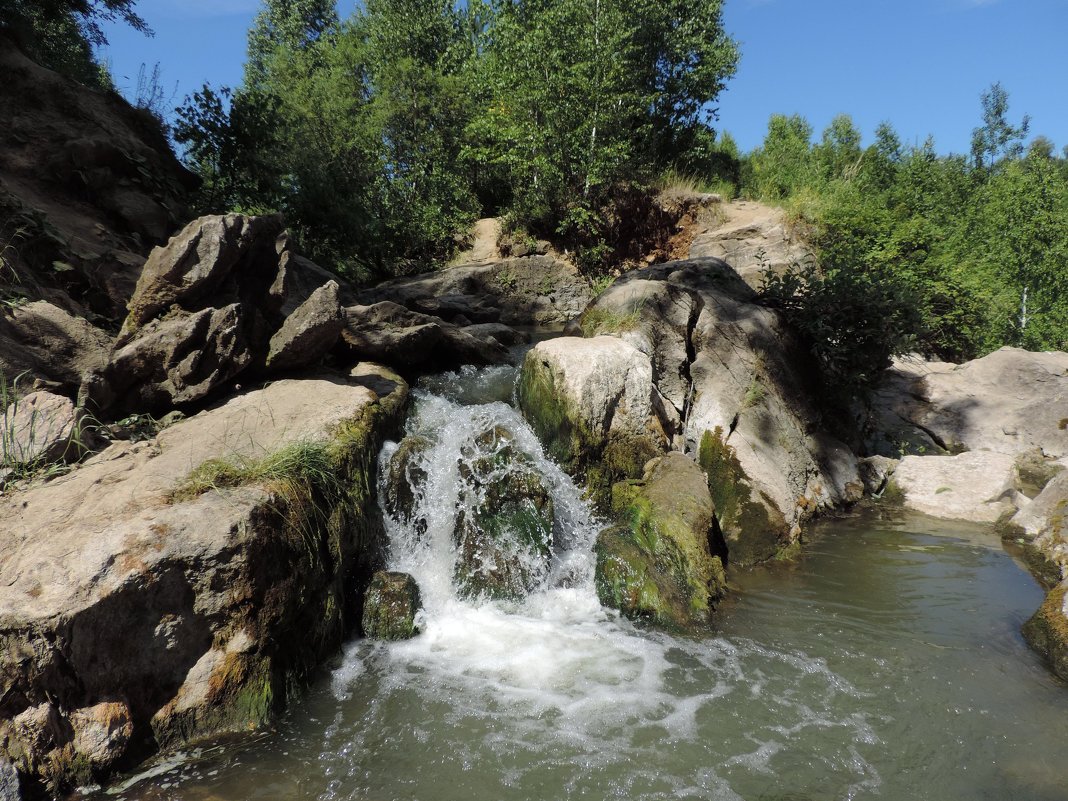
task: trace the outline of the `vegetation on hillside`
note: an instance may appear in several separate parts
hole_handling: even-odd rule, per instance
[[[330,0],[266,0],[249,37],[249,56],[243,85],[235,90],[203,88],[180,109],[176,137],[205,181],[202,203],[205,210],[281,208],[313,257],[353,274],[386,274],[430,266],[455,250],[457,233],[479,214],[506,215],[513,226],[572,246],[584,264],[595,269],[608,263],[624,209],[637,207],[643,192],[665,168],[681,163],[690,169],[706,164],[713,140],[710,106],[735,68],[738,49],[721,28],[721,0],[470,0],[366,0],[349,19],[339,19]]]

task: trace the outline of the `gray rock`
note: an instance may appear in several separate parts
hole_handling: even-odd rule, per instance
[[[0,801],[22,801],[22,797],[18,773],[13,764],[5,758],[0,755]]]
[[[283,317],[288,317],[316,291],[330,281],[337,281],[337,276],[292,250],[285,234],[280,237],[281,249],[276,276],[268,291],[270,309]],[[355,302],[355,297],[345,285],[339,285],[339,298],[344,305],[349,305]]]
[[[23,388],[32,385],[34,379],[44,379],[55,383],[58,389],[72,394],[76,392],[87,374],[100,369],[105,365],[112,345],[112,337],[88,322],[44,301],[38,301],[11,310],[0,308],[0,372],[9,383],[19,376],[25,376],[19,383]]]
[[[257,294],[266,295],[277,269],[278,258],[275,248],[275,239],[283,230],[280,216],[249,217],[239,214],[203,217],[190,223],[164,247],[157,248],[150,254],[129,304],[129,314],[124,326],[122,340],[128,339],[133,332],[176,305],[188,311],[198,311],[209,303],[216,306],[237,301],[251,290],[258,290]]]
[[[509,347],[530,341],[530,336],[509,326],[499,323],[482,323],[464,326],[462,331],[479,339],[489,338],[495,340],[504,347]]]
[[[900,460],[882,456],[861,457],[858,461],[858,470],[867,495],[876,496],[882,493]]]
[[[140,329],[113,353],[108,365],[97,374],[87,379],[79,400],[81,404],[117,418],[136,412],[148,412],[172,408],[177,405],[201,400],[242,372],[253,360],[252,345],[243,325],[241,304],[234,303],[219,309],[209,307],[197,312],[178,312],[167,317],[151,321]]]
[[[900,490],[906,507],[939,518],[993,523],[1005,514],[1014,511],[1016,498],[1014,487],[1015,461],[1012,456],[988,451],[973,451],[951,456],[904,456],[893,475],[894,485]]]
[[[0,419],[0,464],[10,467],[20,467],[49,464],[82,455],[75,440],[78,430],[78,415],[72,401],[65,397],[46,392],[34,392],[12,403]]]
[[[308,299],[289,315],[277,333],[271,338],[266,363],[267,369],[279,371],[312,365],[322,359],[336,343],[345,325],[345,319],[339,302],[339,285],[334,281],[330,281],[311,294]]]
[[[369,366],[349,383],[336,379],[281,380],[172,425],[149,442],[118,442],[61,478],[0,496],[0,642],[0,755],[17,740],[28,771],[42,781],[55,774],[57,795],[82,776],[76,770],[88,760],[101,779],[115,758],[154,744],[167,748],[201,737],[263,725],[285,698],[278,690],[308,675],[319,660],[339,647],[358,592],[357,576],[369,575],[384,546],[375,514],[355,499],[374,491],[378,449],[402,417],[407,388],[395,374]],[[288,448],[298,449],[291,469],[298,478],[305,460],[335,459],[325,467],[339,484],[318,480],[319,505],[313,508],[298,491],[241,477],[242,468]],[[204,467],[203,480],[189,481],[191,474],[214,458],[236,466],[220,473]],[[130,713],[110,705],[120,698]],[[79,752],[85,760],[61,758]]]

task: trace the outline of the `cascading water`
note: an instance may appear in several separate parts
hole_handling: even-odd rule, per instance
[[[353,642],[329,679],[292,710],[278,732],[247,746],[223,745],[199,751],[110,792],[137,799],[318,799],[322,801],[531,801],[535,799],[680,799],[825,801],[829,799],[1025,799],[1061,801],[1068,777],[1068,694],[1021,643],[1017,626],[1041,598],[1039,590],[982,531],[868,517],[835,522],[814,533],[801,563],[734,576],[735,594],[716,614],[717,635],[681,638],[635,627],[599,605],[594,589],[591,547],[600,525],[571,479],[546,459],[533,433],[510,405],[514,368],[464,369],[420,382],[406,434],[418,443],[404,469],[411,495],[403,512],[389,515],[390,567],[416,577],[424,601],[420,636],[401,643]],[[552,497],[548,560],[524,511],[547,512],[536,490],[530,507],[515,506],[493,542],[477,538],[470,521],[487,521],[486,494],[516,470]],[[388,474],[398,443],[384,448],[382,502],[390,508]],[[473,578],[506,579],[482,593]]]

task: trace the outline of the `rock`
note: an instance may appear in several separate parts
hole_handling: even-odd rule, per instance
[[[984,451],[975,451],[952,456],[907,456],[903,458],[893,474],[893,484],[900,491],[905,507],[939,518],[993,523],[1006,513],[1014,510],[1014,458],[1010,455]]]
[[[1020,508],[1008,522],[1005,534],[1025,547],[1031,569],[1052,584],[1063,578],[1068,578],[1068,472],[1060,472],[1047,483],[1040,494]]]
[[[253,290],[266,297],[277,271],[278,258],[274,241],[282,232],[282,219],[278,216],[249,217],[239,214],[203,217],[190,223],[164,247],[157,248],[150,254],[129,304],[129,314],[124,325],[122,340],[127,341],[132,333],[175,305],[188,311],[200,311],[208,304],[217,306],[240,301]]]
[[[405,369],[417,368],[429,363],[436,369],[462,364],[505,364],[509,358],[508,351],[492,336],[476,336],[466,330],[431,316],[413,312],[398,304],[386,300],[370,306],[358,306],[345,309],[345,327],[342,333],[342,339],[349,352],[357,358],[375,359]]]
[[[31,775],[58,796],[78,778],[78,761],[52,759],[74,751],[79,709],[96,721],[99,704],[124,702],[133,726],[128,745],[121,746],[123,724],[108,728],[106,758],[146,753],[153,747],[170,748],[195,739],[263,725],[324,656],[336,652],[356,614],[356,601],[380,561],[385,542],[373,504],[378,448],[400,423],[408,390],[395,374],[367,366],[355,377],[277,381],[172,425],[147,443],[115,443],[65,476],[0,497],[4,534],[0,543],[0,703],[0,756],[18,735],[13,721],[32,708],[52,704],[59,726],[21,756]],[[81,726],[83,745],[99,740],[89,724]],[[393,388],[382,395],[370,387]]]
[[[510,347],[515,345],[530,342],[530,336],[509,326],[499,323],[483,323],[465,326],[462,330],[466,333],[480,339],[490,338],[497,341],[502,347]]]
[[[373,576],[365,595],[362,619],[362,625],[365,635],[371,639],[394,641],[409,639],[420,633],[415,619],[422,605],[419,587],[411,575],[400,572],[377,571]]]
[[[275,279],[268,291],[271,311],[283,317],[288,317],[315,292],[331,281],[338,282],[335,275],[306,258],[293,251],[287,236],[283,234],[279,240],[281,252]],[[339,284],[339,299],[343,305],[352,305],[355,301],[355,295],[343,284]]]
[[[1036,353],[1008,347],[961,365],[905,359],[895,360],[876,396],[869,424],[871,432],[866,445],[870,452],[898,457],[903,442],[907,453],[919,450],[909,443],[918,440],[929,444],[925,452],[959,452],[965,450],[981,450],[1014,455],[1040,448],[1045,455],[1058,461],[1068,456],[1068,376],[1068,353],[1054,352]]]
[[[600,503],[606,504],[612,484],[621,479],[639,477],[646,462],[668,448],[667,436],[656,426],[652,403],[652,368],[648,357],[630,344],[614,337],[601,336],[589,339],[561,338],[541,342],[526,354],[518,386],[518,399],[521,410],[546,447],[547,453],[574,475],[584,475],[589,489]]]
[[[469,596],[519,600],[543,582],[549,572],[554,522],[554,503],[543,477],[535,470],[530,459],[516,448],[513,433],[499,426],[482,433],[462,449],[460,510],[456,520],[454,538],[459,552],[455,580],[462,594]]]
[[[73,403],[68,398],[46,392],[34,392],[10,404],[0,419],[0,464],[10,467],[29,467],[48,464],[80,456],[82,452],[78,443],[79,419]]]
[[[0,757],[0,801],[21,801],[22,797],[18,773],[13,764],[3,757]]]
[[[1041,607],[1023,627],[1023,634],[1028,644],[1047,659],[1054,673],[1064,680],[1068,682],[1068,580],[1050,591]]]
[[[321,360],[337,341],[345,324],[339,300],[339,287],[336,281],[330,281],[311,294],[308,299],[288,316],[282,326],[271,339],[266,364],[268,369],[279,371],[312,365]]]
[[[712,226],[694,237],[689,250],[689,259],[713,257],[728,263],[749,286],[759,289],[765,268],[781,274],[794,265],[808,266],[817,262],[813,250],[791,231],[781,210],[750,201],[737,201],[721,206],[724,218],[721,224]]]
[[[124,702],[104,702],[91,707],[74,710],[69,717],[69,722],[73,732],[72,746],[75,754],[89,763],[94,770],[107,769],[116,763],[125,752],[133,733],[133,725],[129,709]]]
[[[497,323],[501,316],[501,311],[489,298],[482,296],[459,294],[453,294],[428,298],[422,297],[412,299],[409,305],[411,309],[420,313],[436,316],[450,322],[461,316],[474,323]]]
[[[545,255],[457,265],[441,270],[384,282],[359,294],[359,303],[367,305],[389,300],[416,310],[418,304],[430,302],[437,297],[464,296],[483,298],[486,305],[500,309],[499,321],[511,325],[549,324],[564,323],[580,313],[593,296],[589,281],[570,263]],[[480,321],[463,311],[471,320]]]
[[[169,317],[150,321],[113,353],[107,366],[96,375],[87,378],[79,400],[86,406],[118,418],[137,412],[154,412],[202,400],[240,374],[253,360],[252,345],[243,326],[241,304],[234,303],[219,309],[209,308],[190,313],[179,312]]]
[[[1016,465],[1018,489],[1028,498],[1036,498],[1056,476],[1066,470],[1066,465],[1055,461],[1046,455],[1040,447],[1020,453],[1016,458]]]
[[[57,383],[57,389],[72,395],[77,392],[85,376],[105,366],[112,343],[111,337],[82,318],[78,318],[50,303],[38,301],[8,310],[0,307],[0,372],[9,383],[22,375],[21,386],[30,386],[36,377]]]
[[[677,449],[697,454],[704,441],[709,457],[713,446],[719,455],[705,465],[719,465],[711,490],[719,512],[734,519],[719,523],[740,551],[728,557],[745,563],[770,558],[796,542],[804,522],[817,513],[856,501],[864,491],[853,452],[823,429],[819,410],[808,391],[814,366],[776,313],[755,303],[756,293],[723,261],[707,258],[665,263],[627,273],[601,294],[579,318],[583,333],[606,332],[631,344],[650,359],[655,388],[663,397],[655,418]],[[743,519],[757,528],[745,535],[739,528]]]
[[[423,456],[433,443],[425,437],[414,435],[403,439],[388,464],[384,494],[385,509],[391,518],[404,525],[413,526],[421,536],[426,531],[427,523],[426,519],[415,515],[417,498],[421,496],[425,488],[427,474],[423,460]]]
[[[613,489],[613,510],[625,520],[624,524],[604,530],[597,539],[595,584],[601,604],[620,610],[626,617],[647,620],[669,627],[682,628],[707,622],[712,602],[725,592],[722,560],[709,552],[709,541],[713,531],[714,507],[701,469],[689,458],[679,453],[672,453],[652,461],[646,469],[643,481],[618,482]]]
[[[859,475],[864,485],[865,492],[870,496],[879,496],[886,487],[891,476],[899,463],[899,460],[881,456],[872,456],[859,459],[858,464]]]

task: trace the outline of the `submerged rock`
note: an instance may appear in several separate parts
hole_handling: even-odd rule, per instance
[[[425,453],[433,444],[427,437],[413,435],[405,438],[391,457],[387,468],[384,495],[385,510],[391,518],[403,524],[413,526],[419,535],[425,534],[427,523],[425,518],[416,516],[416,503],[425,488],[427,473],[422,460]]]
[[[726,592],[721,558],[710,553],[710,538],[713,534],[713,505],[702,470],[690,459],[682,454],[672,453],[651,462],[642,481],[620,482],[613,489],[613,509],[626,522],[601,532],[597,540],[595,581],[599,600],[606,606],[618,609],[627,617],[648,620],[664,626],[682,628],[707,622],[712,602]]]
[[[1054,673],[1068,682],[1068,580],[1051,590],[1040,608],[1023,627],[1024,637],[1033,648],[1047,659]]]
[[[410,639],[420,632],[416,622],[416,616],[422,606],[420,590],[415,580],[411,575],[401,572],[377,571],[373,576],[364,597],[362,624],[365,635],[372,639],[391,641]]]
[[[537,587],[548,574],[553,542],[554,502],[544,479],[536,470],[530,458],[516,448],[513,434],[501,425],[480,434],[464,449],[460,469],[463,485],[454,536],[459,553],[455,578],[461,594],[506,599],[520,599]]]

